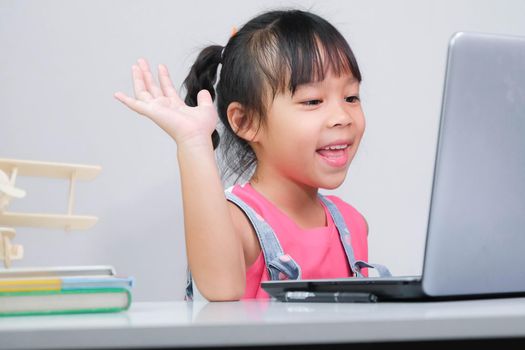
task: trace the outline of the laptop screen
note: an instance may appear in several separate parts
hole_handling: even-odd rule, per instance
[[[523,251],[525,244],[525,38],[479,33],[458,33],[450,41],[432,196],[423,273],[423,288],[429,295],[449,295],[525,291],[525,255]]]

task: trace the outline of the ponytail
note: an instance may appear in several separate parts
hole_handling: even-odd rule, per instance
[[[208,90],[213,100],[215,100],[216,95],[214,86],[217,80],[217,74],[218,66],[221,62],[221,59],[223,47],[218,45],[213,45],[205,48],[201,51],[191,68],[189,73],[183,83],[187,93],[184,101],[189,106],[197,106],[197,93],[203,89]],[[216,149],[219,143],[219,135],[216,129],[214,130],[211,136],[212,138],[213,148]]]

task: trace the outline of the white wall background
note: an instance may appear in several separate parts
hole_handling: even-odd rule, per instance
[[[356,55],[364,78],[362,90],[367,129],[360,151],[344,184],[334,192],[353,204],[367,217],[370,227],[370,261],[384,263],[397,275],[419,274],[421,270],[448,38],[456,31],[467,30],[518,35],[525,35],[525,1],[442,0],[438,1],[253,1],[230,0],[214,1],[65,1],[0,1],[0,158],[9,158],[102,165],[102,174],[93,181],[78,183],[76,213],[97,215],[100,220],[92,230],[67,232],[18,227],[15,243],[24,244],[26,257],[13,266],[97,264],[113,264],[119,273],[136,277],[135,300],[182,300],[185,277],[185,248],[175,143],[150,121],[132,113],[111,96],[119,89],[131,93],[130,66],[140,57],[147,57],[153,65],[167,63],[175,83],[181,83],[200,48],[213,43],[225,44],[233,25],[238,27],[263,10],[286,7],[309,9],[331,21],[346,36]],[[66,210],[67,185],[66,181],[19,177],[18,185],[30,193],[24,200],[13,203],[11,210],[61,212]]]

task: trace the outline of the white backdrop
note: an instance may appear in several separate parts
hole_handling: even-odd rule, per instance
[[[183,299],[186,261],[175,143],[150,121],[132,113],[112,97],[113,92],[121,90],[131,93],[130,66],[140,57],[146,57],[154,67],[159,63],[167,64],[176,83],[180,84],[201,47],[214,43],[225,45],[233,26],[240,26],[253,16],[267,9],[295,7],[309,9],[331,21],[347,38],[355,53],[363,75],[362,93],[367,129],[360,151],[343,186],[333,192],[351,203],[365,215],[370,225],[370,261],[386,264],[397,275],[419,274],[421,270],[448,39],[457,31],[467,30],[518,35],[525,35],[525,1],[495,1],[444,0],[436,1],[247,1],[234,0],[181,2],[144,0],[138,1],[12,1],[0,0],[0,158],[9,158],[102,165],[102,173],[94,181],[78,183],[76,213],[97,215],[100,221],[91,230],[68,232],[50,230],[18,228],[15,242],[25,245],[25,258],[13,266],[97,264],[112,264],[119,273],[136,277],[135,300],[170,300]],[[20,177],[17,185],[28,190],[28,196],[12,205],[11,210],[60,212],[66,210],[67,185],[66,181]]]

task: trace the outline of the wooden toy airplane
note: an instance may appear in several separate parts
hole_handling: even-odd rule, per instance
[[[81,230],[91,228],[98,220],[97,216],[73,215],[73,209],[75,197],[75,185],[77,180],[92,180],[102,171],[100,166],[32,161],[0,158],[0,227],[0,260],[4,260],[4,266],[9,267],[12,259],[21,259],[23,255],[22,245],[12,245],[11,241],[14,237],[15,231],[12,227],[20,226],[72,230]],[[55,178],[63,178],[69,180],[68,212],[64,214],[32,213],[22,213],[8,212],[7,207],[13,198],[23,198],[26,194],[24,190],[15,187],[16,176],[35,176]]]

